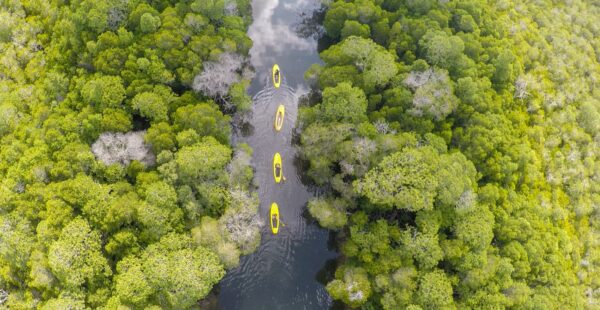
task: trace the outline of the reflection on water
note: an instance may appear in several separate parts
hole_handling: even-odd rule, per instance
[[[313,40],[307,40],[298,36],[291,28],[289,21],[280,17],[290,18],[290,15],[282,16],[275,16],[275,12],[279,5],[279,0],[259,0],[253,2],[254,21],[248,30],[248,34],[253,41],[253,46],[250,52],[251,56],[251,64],[255,67],[261,67],[265,65],[274,63],[278,54],[291,49],[310,52],[316,50],[316,42]],[[289,3],[283,5],[287,12],[296,12],[308,6],[312,1],[295,1],[293,4]]]
[[[254,21],[248,32],[254,43],[251,53],[251,61],[257,73],[250,88],[250,93],[254,94],[252,112],[247,129],[239,136],[234,137],[234,141],[248,143],[254,150],[252,161],[255,171],[255,180],[261,202],[260,214],[268,224],[269,211],[272,202],[278,202],[282,225],[277,236],[272,235],[268,225],[263,228],[261,245],[255,253],[242,258],[239,267],[228,272],[219,285],[219,309],[329,309],[331,301],[322,284],[323,269],[328,261],[336,256],[335,252],[329,249],[327,243],[329,234],[303,215],[307,202],[311,195],[301,181],[295,162],[298,150],[292,144],[292,134],[297,116],[299,98],[309,91],[303,79],[304,72],[311,64],[320,62],[316,49],[316,38],[300,36],[293,31],[293,25],[297,24],[302,13],[319,7],[319,0],[253,0]],[[276,185],[273,178],[272,158],[275,152],[280,152],[286,182]],[[271,86],[271,65],[278,63],[282,72],[282,85],[278,90]],[[286,105],[283,127],[279,132],[275,131],[273,124],[278,104]]]
[[[320,0],[302,0],[298,1],[288,0],[254,0],[252,4],[253,10],[253,22],[248,31],[248,35],[253,41],[253,45],[250,51],[250,63],[256,69],[257,75],[249,92],[256,93],[270,82],[270,68],[275,62],[282,66],[283,79],[287,78],[287,84],[294,88],[304,83],[303,75],[305,70],[313,63],[320,63],[317,51],[317,41],[315,37],[309,37],[298,32],[296,28],[302,20],[300,17],[320,8]]]

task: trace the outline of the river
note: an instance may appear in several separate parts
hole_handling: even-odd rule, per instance
[[[252,161],[260,200],[260,215],[264,220],[261,245],[255,253],[242,257],[239,267],[229,271],[216,289],[219,293],[218,308],[235,310],[256,309],[328,309],[333,302],[317,276],[324,271],[326,264],[337,256],[328,246],[329,233],[305,216],[306,205],[312,194],[302,182],[299,169],[294,163],[297,156],[297,149],[292,143],[292,135],[297,115],[299,97],[309,89],[302,76],[311,64],[321,63],[317,49],[317,38],[299,35],[298,24],[320,6],[320,0],[254,0],[252,4],[253,10],[253,22],[248,31],[248,35],[254,41],[250,54],[250,61],[256,72],[249,90],[254,99],[251,117],[249,121],[251,129],[244,134],[234,136],[233,142],[245,142],[254,149]],[[272,235],[268,223],[269,210],[272,202],[278,203],[282,220],[285,226],[281,227],[278,235]],[[272,160],[275,152],[279,152],[283,160],[283,171],[287,181],[282,184],[274,184],[272,169]],[[279,104],[284,104],[286,108],[284,124],[280,133],[273,129],[274,114]],[[278,89],[273,88],[271,80],[271,68],[274,63],[280,64],[284,84]]]

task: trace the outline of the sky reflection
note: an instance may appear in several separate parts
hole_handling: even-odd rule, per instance
[[[253,9],[254,11],[253,15],[254,21],[248,30],[248,34],[254,43],[250,51],[251,57],[251,63],[259,73],[265,66],[269,66],[277,60],[278,56],[281,56],[284,51],[289,52],[290,50],[305,51],[309,52],[316,50],[317,42],[312,38],[301,38],[289,25],[292,23],[282,21],[275,15],[276,11],[284,10],[288,12],[276,12],[283,18],[294,16],[297,20],[302,11],[313,8],[318,1],[312,0],[299,0],[292,4],[289,3],[279,6],[279,0],[266,0],[262,1],[254,1]]]

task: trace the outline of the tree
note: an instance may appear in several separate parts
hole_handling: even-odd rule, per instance
[[[173,129],[167,122],[153,123],[144,136],[144,140],[147,144],[151,146],[155,154],[160,154],[161,151],[166,150],[173,150],[175,146],[175,136],[173,132]]]
[[[394,60],[394,56],[371,40],[353,36],[347,38],[338,45],[334,45],[320,55],[328,65],[335,66],[350,65],[354,66],[361,75],[362,79],[361,86],[366,93],[371,93],[378,87],[383,87],[397,74],[398,68]]]
[[[478,27],[477,23],[473,17],[467,12],[463,10],[457,10],[458,15],[456,13],[453,17],[452,23],[454,28],[458,31],[468,32],[472,32],[479,28]]]
[[[135,307],[144,307],[147,303],[148,298],[154,293],[155,293],[153,288],[150,284],[145,274],[140,260],[132,256],[129,256],[119,262],[117,266],[117,274],[115,277],[115,290],[121,302],[122,303],[131,305]]]
[[[365,38],[369,38],[371,33],[369,25],[362,24],[356,21],[352,20],[347,20],[344,22],[344,26],[341,31],[341,38],[344,39],[351,36],[355,36]]]
[[[225,0],[210,0],[206,1],[198,0],[193,2],[190,6],[193,11],[200,13],[213,21],[217,21],[222,18],[225,12]]]
[[[353,87],[347,83],[342,83],[333,88],[326,88],[323,93],[323,102],[319,105],[320,109],[320,113],[318,113],[318,118],[324,122],[341,122],[358,123],[366,120],[366,114],[367,102],[363,91],[359,88]]]
[[[20,117],[17,108],[11,104],[2,104],[0,107],[0,134],[4,135],[11,131],[18,123]]]
[[[13,216],[4,216],[0,215],[0,222],[1,226],[0,231],[3,237],[0,241],[0,262],[5,268],[0,275],[0,279],[6,283],[10,283],[11,278],[25,278],[27,267],[29,260],[29,254],[33,249],[34,244],[33,235],[33,229],[30,222],[25,219]]]
[[[51,270],[60,282],[61,286],[67,290],[76,292],[85,287],[89,290],[101,287],[100,285],[105,278],[111,276],[112,272],[107,261],[102,254],[100,237],[99,233],[91,229],[88,223],[84,219],[76,218],[63,229],[58,240],[52,243],[49,248],[49,253],[48,260]]]
[[[401,151],[385,157],[378,166],[367,173],[364,178],[355,182],[354,187],[357,193],[366,197],[373,203],[383,209],[399,208],[414,211],[432,209],[436,193],[431,190],[437,187],[438,181],[434,174],[439,162],[438,154],[430,147],[422,147],[420,148],[406,148]]]
[[[200,142],[201,141],[201,137],[192,129],[188,129],[182,131],[178,133],[176,137],[177,143],[180,148],[186,146],[190,146]]]
[[[138,110],[142,116],[146,117],[152,120],[157,122],[164,121],[168,120],[167,111],[168,113],[168,107],[165,101],[158,94],[151,92],[145,92],[137,94],[132,101],[132,105],[133,109]]]
[[[145,145],[143,140],[144,132],[130,132],[126,134],[116,133],[104,133],[99,137],[97,141],[92,144],[92,151],[97,158],[98,159],[108,165],[116,163],[123,165],[128,165],[132,160],[136,160],[149,166],[153,165],[155,160],[154,156],[149,149],[147,145]]]
[[[119,260],[131,254],[137,254],[140,250],[140,244],[136,235],[135,231],[129,229],[125,229],[117,232],[112,235],[104,247],[105,251],[110,255],[115,257]]]
[[[582,103],[580,108],[580,112],[578,116],[578,120],[582,126],[590,135],[595,136],[600,133],[600,125],[595,120],[600,118],[600,104],[596,101],[591,101]]]
[[[260,244],[261,237],[260,230],[264,225],[257,213],[259,204],[258,197],[256,193],[251,194],[247,192],[238,190],[231,191],[232,200],[231,207],[226,210],[224,215],[219,220],[221,226],[225,227],[229,235],[229,239],[236,244],[242,254],[246,255],[256,250]]]
[[[124,226],[132,223],[135,217],[135,208],[140,202],[139,198],[134,192],[128,192],[122,195],[110,194],[112,188],[108,186],[102,186],[102,190],[97,191],[95,196],[90,198],[90,200],[83,208],[83,212],[93,227],[103,232],[113,232]]]
[[[371,164],[375,158],[377,150],[377,143],[367,138],[362,137],[360,138],[356,138],[351,141],[346,141],[337,147],[340,153],[344,154],[344,158],[339,162],[342,174],[346,176],[352,176],[361,177],[370,170]]]
[[[354,308],[363,304],[367,301],[371,294],[371,287],[366,272],[360,268],[346,268],[336,270],[336,279],[329,283],[326,288],[328,292],[333,298],[342,300],[347,304]]]
[[[125,90],[121,78],[116,76],[101,76],[90,80],[85,84],[81,90],[81,95],[84,101],[85,102],[94,106],[99,110],[102,110],[106,108],[115,108],[119,107],[125,97]]]
[[[323,125],[319,123],[313,123],[302,133],[301,142],[304,147],[302,155],[310,161],[310,167],[308,173],[317,184],[324,184],[329,181],[333,175],[332,167],[334,162],[340,157],[336,150],[336,145],[351,136],[350,130],[352,126],[348,124],[329,124]]]
[[[455,231],[457,238],[463,241],[474,250],[483,250],[489,246],[494,236],[493,230],[494,220],[492,213],[484,206],[461,206],[461,208],[457,210],[458,216],[455,223]]]
[[[164,237],[157,243],[149,246],[140,257],[142,269],[149,285],[156,291],[155,300],[160,306],[178,309],[189,308],[200,299],[207,295],[211,289],[224,275],[224,270],[216,254],[201,246],[192,247],[190,238],[184,235],[171,234]]]
[[[247,91],[250,84],[250,80],[244,80],[240,82],[231,85],[228,96],[230,101],[236,108],[236,110],[242,112],[250,110],[252,104],[252,100],[248,94]]]
[[[419,280],[417,295],[417,302],[426,309],[434,308],[437,309],[451,309],[455,308],[452,297],[453,292],[451,283],[442,270],[435,270],[422,276]]]
[[[208,216],[202,218],[199,226],[195,227],[192,231],[193,238],[197,244],[204,246],[212,250],[219,255],[220,258],[226,268],[233,268],[239,266],[239,257],[241,254],[235,243],[231,242],[228,231],[221,226],[218,221]]]
[[[477,188],[477,171],[472,163],[460,152],[456,152],[449,154],[445,154],[440,157],[440,167],[437,173],[439,182],[438,184],[437,191],[436,201],[448,205],[459,205],[459,200],[464,198],[468,195],[472,194]]]
[[[65,177],[73,177],[81,172],[87,173],[92,169],[94,162],[94,155],[90,151],[89,146],[81,143],[69,143],[64,146],[64,148],[54,153],[53,156],[58,166],[66,168],[65,170],[53,169],[50,171],[51,175],[58,177],[60,176]]]
[[[192,184],[199,181],[207,181],[217,179],[223,174],[223,170],[231,157],[231,150],[227,147],[221,144],[211,137],[206,137],[200,143],[190,146],[186,146],[182,148],[177,152],[175,160],[177,167],[180,180],[185,183]]]
[[[226,108],[223,99],[243,111],[252,103],[246,92],[250,81],[241,78],[248,71],[246,57],[252,42],[246,35],[250,20],[249,0],[191,1],[177,4],[167,1],[75,1],[13,1],[0,8],[0,196],[0,308],[21,309],[99,309],[144,308],[191,309],[224,274],[222,263],[231,268],[238,264],[240,255],[256,249],[260,239],[257,198],[248,192],[248,206],[226,213],[228,207],[243,204],[230,193],[235,188],[243,191],[252,190],[252,171],[247,154],[242,152],[231,173],[226,170],[230,160],[230,115],[224,115],[213,101],[200,102],[209,96],[209,91],[194,93],[192,86],[194,77],[212,62],[218,63],[220,55],[230,55],[235,65],[231,72],[237,82],[221,88],[223,98],[216,98]],[[193,245],[187,236],[201,216],[211,212],[217,215],[225,214],[235,240],[227,240],[210,249]],[[190,162],[207,155],[207,166]],[[180,234],[158,246],[159,241],[172,233]],[[162,248],[149,254],[153,246]],[[229,233],[221,223],[224,235]],[[187,164],[196,164],[191,171]]]
[[[516,58],[512,52],[504,50],[495,60],[494,65],[496,69],[493,76],[492,80],[498,88],[504,87],[507,85],[513,85],[515,79],[519,72],[517,70],[518,66],[515,62]]]
[[[453,87],[446,70],[440,70],[431,68],[423,72],[411,72],[403,82],[414,91],[412,103],[412,108],[407,111],[415,116],[426,116],[432,118],[437,121],[443,120],[447,116],[455,110],[458,105],[458,101],[453,92]]]
[[[412,255],[415,262],[419,267],[420,270],[430,270],[437,266],[437,265],[442,259],[444,255],[439,243],[437,231],[429,232],[417,232],[410,230],[404,231],[403,240],[406,250]]]
[[[599,258],[591,242],[582,247],[575,245],[596,235],[588,233],[600,227],[597,218],[590,220],[598,189],[593,179],[596,153],[592,150],[598,129],[594,124],[594,83],[598,78],[594,43],[586,27],[596,10],[584,3],[574,3],[566,9],[544,1],[544,6],[508,4],[496,12],[478,1],[382,1],[335,1],[326,8],[324,25],[331,43],[321,55],[325,65],[314,67],[309,73],[323,92],[345,82],[362,89],[369,101],[366,114],[375,130],[362,122],[346,124],[350,134],[334,130],[333,120],[321,120],[324,97],[311,107],[300,110],[302,153],[310,165],[309,175],[321,185],[328,200],[343,199],[351,206],[349,219],[339,236],[343,255],[335,281],[330,283],[330,294],[350,306],[358,306],[345,298],[342,270],[363,268],[374,293],[359,305],[364,309],[542,308],[582,308],[598,302],[595,292]],[[365,73],[371,50],[361,40],[367,25],[376,43],[397,56],[396,75],[374,87]],[[317,217],[331,219],[331,207],[317,200],[308,205]],[[390,164],[403,153],[426,148],[425,154],[410,155],[410,164]],[[419,167],[426,162],[427,173],[406,169]]]
[[[193,187],[197,190],[198,202],[202,213],[212,216],[221,216],[225,210],[230,207],[231,201],[231,196],[227,188],[223,185],[217,184],[220,182],[208,182],[204,184],[197,184]],[[220,181],[226,177],[223,174]]]
[[[229,140],[230,130],[229,124],[230,118],[229,116],[224,116],[214,105],[206,103],[200,103],[202,104],[190,105],[178,108],[173,115],[173,121],[178,130],[193,129],[201,136],[212,136],[222,143],[228,143]]]
[[[341,35],[341,31],[345,24],[347,20],[355,19],[357,16],[356,8],[354,3],[352,3],[341,1],[335,1],[330,7],[327,11],[325,16],[324,25],[327,35],[332,38],[337,39]]]
[[[137,209],[137,219],[142,225],[144,229],[141,233],[141,237],[146,241],[154,241],[159,239],[164,235],[170,232],[182,230],[183,224],[183,211],[177,205],[177,195],[172,186],[162,181],[156,181],[144,185],[142,195],[145,203],[140,203],[135,206]]]
[[[456,66],[464,50],[464,44],[460,37],[454,36],[450,36],[446,33],[441,31],[429,31],[420,39],[419,44],[420,48],[423,50],[425,58],[430,64],[438,66],[445,69],[450,69]]]
[[[234,156],[226,168],[229,172],[229,184],[230,188],[236,189],[248,189],[252,185],[253,179],[253,168],[251,164],[251,158],[253,151],[247,144],[238,144],[238,145],[234,152]]]
[[[219,62],[207,62],[203,64],[203,71],[194,78],[193,88],[197,91],[201,92],[213,98],[224,98],[229,92],[231,86],[241,81],[238,72],[241,68],[244,60],[242,56],[230,53],[224,53],[219,56]]]
[[[435,1],[431,0],[409,0],[405,3],[411,11],[418,15],[422,15],[426,14],[429,10],[435,6]]]
[[[150,33],[154,32],[159,28],[161,24],[160,19],[158,16],[154,16],[150,13],[144,13],[140,18],[140,30],[145,33]]]
[[[83,300],[77,299],[67,296],[55,298],[49,300],[41,306],[41,309],[46,310],[66,309],[81,310],[85,309],[85,303]]]
[[[343,228],[347,221],[346,213],[347,203],[340,199],[327,199],[319,198],[317,199],[313,199],[309,201],[307,208],[312,216],[316,218],[321,226],[330,229],[334,230]]]
[[[131,116],[122,110],[118,109],[105,109],[102,114],[102,132],[127,132],[132,129],[132,125]]]

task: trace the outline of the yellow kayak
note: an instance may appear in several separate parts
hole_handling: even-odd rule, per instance
[[[270,212],[270,216],[269,220],[273,234],[277,234],[278,233],[279,225],[279,213],[278,206],[274,201],[271,206]]]
[[[276,63],[273,67],[272,72],[272,76],[273,84],[275,88],[279,88],[281,83],[281,73],[278,65]]]
[[[285,106],[281,104],[278,108],[276,114],[274,126],[275,126],[276,131],[280,131],[282,127],[284,119],[285,111]]]
[[[273,168],[274,178],[276,183],[280,183],[283,175],[282,162],[281,157],[279,153],[275,153],[274,155],[273,162]]]

